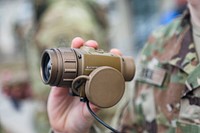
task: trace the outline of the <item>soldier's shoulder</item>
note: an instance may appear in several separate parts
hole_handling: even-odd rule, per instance
[[[166,43],[171,41],[168,40],[172,39],[180,34],[181,34],[182,29],[181,24],[181,20],[179,17],[172,22],[166,25],[161,25],[156,29],[155,29],[149,37],[142,51],[141,50],[141,55],[143,56],[150,57],[155,56],[153,55],[157,52],[159,52],[161,55]],[[171,43],[167,45],[170,47],[170,45],[173,46],[173,43]]]

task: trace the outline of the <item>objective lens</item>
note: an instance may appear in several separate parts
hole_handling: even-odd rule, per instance
[[[45,68],[45,75],[46,79],[49,79],[49,77],[51,73],[51,64],[50,60],[47,59],[46,61],[48,62],[46,67]]]
[[[50,57],[48,53],[44,53],[43,57],[42,66],[42,72],[43,78],[45,82],[48,82],[49,79],[51,74],[52,67]]]

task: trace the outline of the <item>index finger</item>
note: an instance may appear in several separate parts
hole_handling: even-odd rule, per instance
[[[96,41],[92,40],[89,40],[83,44],[86,46],[93,47],[93,48],[98,49],[98,43]]]
[[[80,37],[77,37],[73,39],[71,44],[71,48],[79,48],[84,45],[85,41]]]
[[[122,56],[122,52],[119,50],[115,48],[114,48],[110,50],[111,53]]]

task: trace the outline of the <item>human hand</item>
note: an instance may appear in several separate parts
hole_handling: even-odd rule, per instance
[[[51,126],[53,129],[55,133],[85,133],[89,132],[89,131],[94,119],[87,109],[86,103],[80,102],[80,98],[78,97],[70,96],[69,93],[69,88],[56,87],[52,87],[51,91],[49,95],[48,104],[48,111],[49,119]],[[96,49],[98,48],[98,45],[96,41],[90,40],[85,42],[82,38],[76,37],[78,38],[73,39],[71,46],[73,48],[79,48],[84,45],[92,47]],[[99,109],[95,106],[91,104],[90,105],[95,114]],[[111,52],[116,54],[121,55],[120,51],[116,49],[112,49]]]

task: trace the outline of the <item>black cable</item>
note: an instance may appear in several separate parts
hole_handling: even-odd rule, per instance
[[[114,133],[121,133],[107,124],[96,115],[92,110],[89,105],[89,102],[86,98],[86,101],[87,107],[92,116],[100,123],[104,126],[109,129]]]

